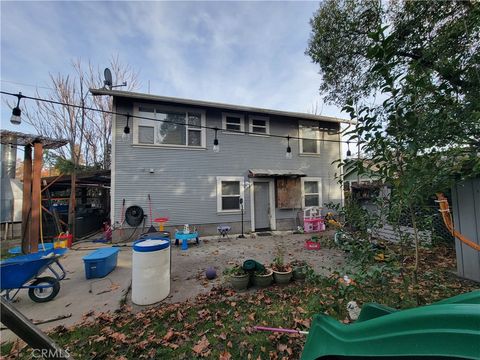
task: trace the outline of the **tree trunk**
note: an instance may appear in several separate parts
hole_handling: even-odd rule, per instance
[[[414,291],[416,299],[417,305],[420,305],[420,302],[418,290],[418,279],[419,257],[419,238],[416,217],[414,213],[413,207],[410,202],[409,206],[410,214],[412,222],[412,226],[414,230],[415,248],[415,264],[413,274],[413,279]]]

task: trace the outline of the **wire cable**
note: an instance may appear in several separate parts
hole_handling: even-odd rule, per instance
[[[84,110],[100,112],[105,114],[116,115],[146,120],[155,121],[183,126],[187,124],[171,120],[163,120],[137,115],[132,115],[129,113],[123,113],[107,110],[74,104],[67,103],[53,100],[36,97],[33,96],[21,95],[14,93],[4,91],[0,91],[1,94],[11,96],[20,97],[26,99],[43,102],[63,106],[76,108]],[[261,134],[267,137],[275,138],[299,140],[312,140],[325,142],[344,143],[348,142],[345,140],[319,139],[305,138],[298,136],[292,136],[272,134]],[[199,125],[195,128],[202,128],[210,130],[216,130],[227,131],[231,133],[235,133],[249,135],[259,135],[258,133],[247,131],[224,129],[213,126]]]

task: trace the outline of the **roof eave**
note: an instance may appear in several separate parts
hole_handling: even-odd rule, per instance
[[[95,96],[105,95],[124,98],[136,99],[140,100],[159,101],[194,106],[216,108],[235,111],[241,111],[255,113],[265,114],[289,117],[293,117],[308,120],[323,121],[328,122],[353,124],[353,122],[349,120],[333,117],[324,116],[295,112],[277,110],[230,104],[220,103],[208,101],[169,97],[118,90],[110,90],[105,88],[95,89],[91,88],[90,92]]]

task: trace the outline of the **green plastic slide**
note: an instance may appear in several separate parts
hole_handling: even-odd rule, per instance
[[[375,307],[364,306],[357,322],[347,325],[323,314],[314,316],[313,321],[301,359],[308,360],[340,358],[342,359],[389,358],[416,359],[421,358],[480,359],[480,290],[447,299],[431,305],[399,311],[386,307],[379,306]],[[365,311],[369,313],[361,315]]]
[[[376,303],[368,303],[363,306],[359,317],[357,322],[361,322],[392,313],[399,310]],[[466,304],[480,304],[480,289],[479,291],[475,291],[458,295],[450,298],[448,298],[432,304],[430,305],[463,303]]]

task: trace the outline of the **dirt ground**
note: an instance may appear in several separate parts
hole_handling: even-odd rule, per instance
[[[232,236],[225,238],[216,237],[200,238],[200,245],[190,243],[188,250],[181,250],[181,247],[172,245],[171,284],[171,292],[166,302],[183,302],[225,282],[222,272],[227,267],[233,264],[239,264],[248,259],[254,259],[266,265],[270,264],[276,256],[276,244],[283,244],[285,248],[285,261],[305,260],[319,273],[329,274],[329,268],[334,269],[343,263],[343,255],[338,251],[329,249],[307,250],[302,247],[309,235],[296,235],[284,233],[276,233],[271,236],[262,236],[248,235],[244,240]],[[72,314],[67,318],[40,325],[41,329],[48,330],[59,325],[68,326],[81,322],[85,316],[93,311],[113,311],[119,308],[125,299],[130,304],[131,266],[132,249],[128,246],[120,247],[117,268],[105,278],[86,280],[84,270],[82,257],[95,249],[106,245],[83,243],[74,246],[61,261],[67,272],[67,277],[61,283],[61,290],[55,299],[46,303],[35,303],[30,300],[25,289],[20,291],[13,305],[27,317],[34,320],[44,320]],[[210,281],[206,279],[204,274],[207,267],[214,267],[217,271],[217,278]],[[15,335],[8,330],[1,330],[1,342],[14,339]],[[134,310],[145,308],[132,305]]]

